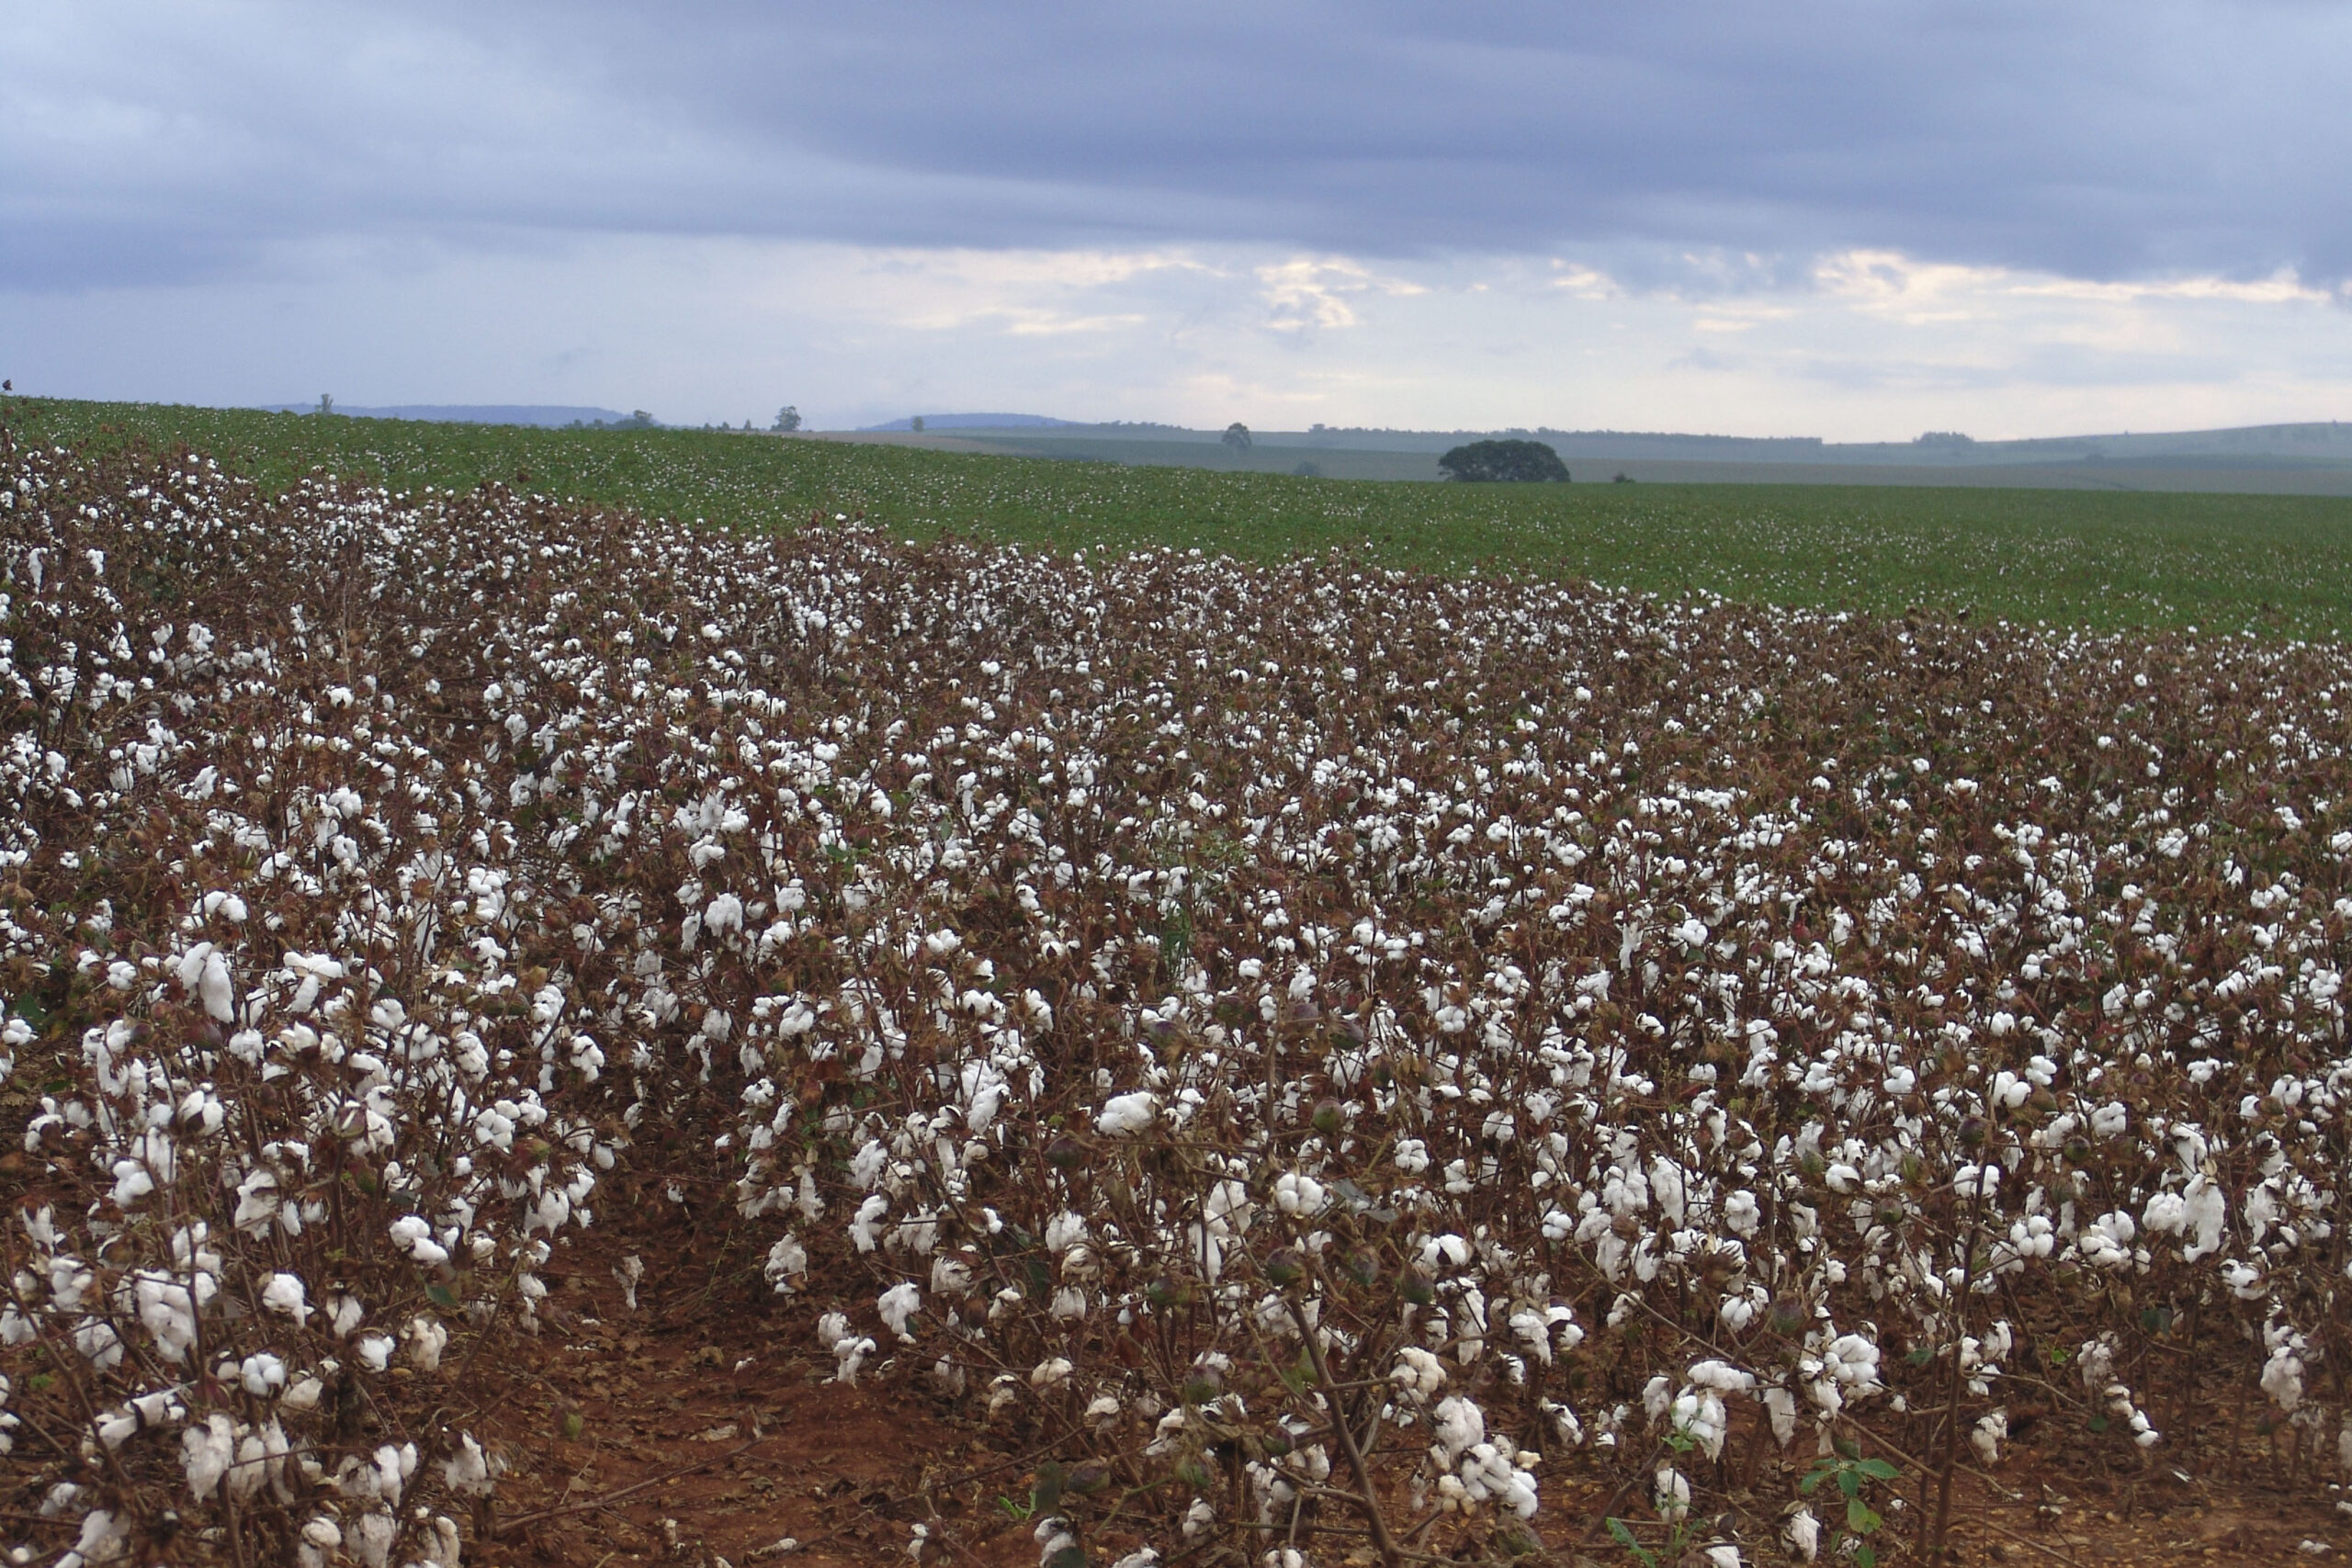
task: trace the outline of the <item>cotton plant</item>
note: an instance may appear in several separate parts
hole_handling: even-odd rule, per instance
[[[334,1427],[343,1389],[442,1378],[487,1334],[558,1332],[544,1282],[628,1162],[657,1185],[717,1169],[787,1339],[841,1382],[917,1379],[981,1420],[1142,1454],[1169,1500],[1162,1543],[1248,1548],[1319,1518],[1461,1545],[1540,1528],[1548,1478],[1587,1466],[1657,1501],[1645,1529],[1712,1516],[1714,1465],[1769,1479],[1844,1449],[2001,1464],[2011,1381],[2030,1366],[2111,1445],[2193,1463],[2147,1416],[2184,1400],[2172,1319],[2198,1314],[2201,1363],[2263,1402],[2315,1462],[2338,1462],[2328,1281],[2341,1212],[2346,1055],[2340,931],[2352,913],[2342,650],[2244,639],[1901,624],[1682,600],[1144,551],[1084,562],[961,543],[910,547],[848,523],[741,538],[499,493],[394,495],[315,479],[273,499],[196,459],[119,469],[11,448],[0,525],[1,685],[28,717],[0,754],[0,1061],[38,1087],[24,1150],[74,1201],[9,1217],[23,1257],[0,1314],[0,1436],[28,1462],[35,1344],[87,1383],[80,1424],[136,1478],[129,1493],[59,1494],[53,1547],[99,1561],[156,1508],[239,1509],[294,1557],[427,1560],[498,1481],[499,1458],[470,1433],[390,1431],[391,1468]],[[1074,1492],[1041,1548],[1085,1544],[1096,1505]],[[1628,1386],[1596,1394],[1597,1343]]]

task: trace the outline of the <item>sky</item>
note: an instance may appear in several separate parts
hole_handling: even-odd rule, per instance
[[[649,409],[669,423],[768,421],[789,401],[820,428],[978,410],[1217,425],[1678,430],[1874,441],[1956,429],[1983,438],[2352,418],[2352,119],[2338,105],[2352,67],[2352,9],[2330,0],[1781,4],[241,4],[11,0],[0,26],[0,373],[39,394],[211,403],[568,403]]]

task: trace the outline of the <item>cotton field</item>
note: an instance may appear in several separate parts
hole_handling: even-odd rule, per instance
[[[110,468],[12,448],[0,468],[0,980],[9,1149],[0,1354],[0,1537],[73,1567],[176,1551],[229,1561],[454,1565],[493,1518],[508,1457],[460,1413],[470,1360],[514,1335],[555,1335],[542,1276],[589,1244],[615,1170],[716,1172],[763,1269],[775,1331],[849,1382],[917,1384],[1051,1448],[1032,1522],[1043,1564],[1191,1560],[1289,1565],[1538,1546],[1561,1476],[1600,1477],[1623,1541],[1724,1565],[1939,1544],[1958,1490],[2002,1478],[2012,1442],[2202,1477],[2266,1465],[2318,1493],[2352,1476],[2344,976],[2352,911],[2352,658],[2336,647],[1860,618],[1173,553],[1075,558],[885,537],[828,512],[787,537],[722,535],[505,493],[386,495],[322,479],[272,500],[196,457]]]

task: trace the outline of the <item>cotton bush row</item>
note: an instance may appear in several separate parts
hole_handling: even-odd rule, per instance
[[[2342,978],[2352,833],[2341,711],[2352,668],[2337,649],[1878,621],[1360,571],[1335,558],[1263,570],[1164,551],[1094,561],[885,539],[840,519],[760,539],[599,515],[508,492],[396,497],[323,480],[271,503],[195,461],[103,473],[60,454],[14,455],[3,514],[10,691],[9,1042],[39,1077],[25,1145],[42,1172],[16,1224],[6,1368],[14,1412],[41,1365],[42,1507],[96,1561],[158,1508],[373,1562],[446,1560],[493,1462],[414,1392],[489,1336],[535,1326],[539,1270],[591,1217],[597,1176],[616,1159],[691,1188],[716,1151],[783,1327],[847,1380],[919,1377],[1074,1464],[1039,1536],[1047,1559],[1127,1530],[1166,1548],[1220,1535],[1251,1553],[1349,1529],[1428,1541],[1527,1533],[1562,1466],[1637,1476],[1661,1531],[1847,1440],[1914,1464],[1997,1463],[2018,1398],[2084,1441],[2205,1465],[2187,1436],[2248,1390],[2302,1465],[2346,1466]]]

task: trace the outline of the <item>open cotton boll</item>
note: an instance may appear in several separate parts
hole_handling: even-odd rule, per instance
[[[1286,1172],[1276,1179],[1273,1197],[1276,1207],[1283,1213],[1303,1218],[1312,1217],[1321,1213],[1328,1203],[1328,1194],[1321,1183],[1308,1176]]]
[[[235,1427],[229,1416],[214,1412],[202,1426],[192,1427],[182,1434],[182,1460],[191,1495],[199,1502],[209,1497],[235,1459]]]
[[[420,1216],[409,1215],[393,1221],[390,1227],[390,1237],[394,1245],[418,1262],[431,1266],[446,1263],[449,1257],[447,1250],[433,1239],[432,1226]]]
[[[902,1281],[884,1292],[877,1301],[877,1311],[887,1327],[904,1342],[912,1343],[914,1337],[907,1331],[907,1325],[920,1307],[920,1290],[913,1281]]]
[[[1449,1397],[1439,1402],[1433,1413],[1431,1454],[1442,1469],[1453,1469],[1463,1452],[1484,1439],[1486,1432],[1484,1412],[1475,1402],[1459,1397]]]
[[[439,1323],[427,1317],[420,1316],[413,1318],[401,1336],[406,1343],[409,1359],[420,1371],[430,1372],[437,1371],[449,1338],[448,1330]]]
[[[1997,1464],[2000,1442],[2007,1438],[2008,1430],[2005,1411],[1996,1410],[1979,1417],[1970,1434],[1970,1441],[1981,1462],[1988,1466]]]
[[[261,1299],[264,1307],[292,1318],[298,1325],[306,1324],[311,1309],[306,1304],[304,1282],[296,1275],[280,1272],[271,1274],[262,1289]]]
[[[488,1495],[494,1486],[494,1470],[488,1455],[478,1440],[469,1433],[462,1433],[455,1451],[443,1462],[443,1479],[451,1491],[461,1497],[477,1497]]]
[[[1137,1133],[1151,1124],[1158,1115],[1159,1102],[1157,1096],[1148,1091],[1137,1090],[1114,1096],[1105,1102],[1096,1117],[1097,1130],[1107,1136],[1125,1136]]]
[[[257,1397],[267,1397],[286,1383],[286,1371],[282,1360],[274,1353],[263,1351],[246,1357],[240,1366],[240,1380],[246,1392]]]

